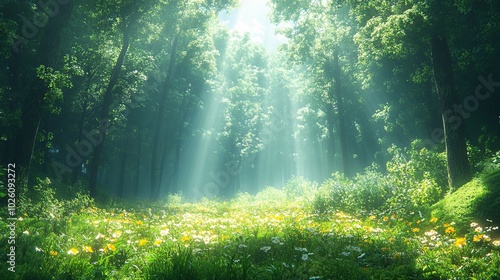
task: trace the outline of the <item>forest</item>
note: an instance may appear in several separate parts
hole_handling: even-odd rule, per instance
[[[0,0],[0,226],[1,278],[8,279],[488,279],[500,279],[500,29],[500,1],[490,0],[253,0]]]

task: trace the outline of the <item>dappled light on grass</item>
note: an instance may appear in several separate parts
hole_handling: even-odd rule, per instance
[[[125,203],[109,208],[90,206],[65,216],[59,215],[43,221],[31,216],[25,217],[20,230],[31,232],[22,235],[19,251],[26,250],[26,254],[19,258],[19,270],[31,275],[37,271],[41,279],[72,277],[84,277],[88,279],[210,279],[215,275],[221,279],[338,279],[339,275],[348,279],[360,279],[400,277],[417,279],[440,276],[447,278],[456,275],[487,275],[498,272],[496,266],[500,261],[500,240],[491,237],[498,228],[473,222],[466,234],[458,234],[452,221],[443,221],[417,212],[405,214],[367,213],[353,215],[330,207],[320,215],[311,203],[318,189],[310,185],[295,186],[297,190],[267,188],[255,196],[242,194],[231,201],[204,200],[198,203],[184,203],[174,199],[152,205],[143,205],[139,202]]]

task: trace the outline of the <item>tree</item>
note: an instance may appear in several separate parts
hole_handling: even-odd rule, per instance
[[[458,103],[458,93],[454,86],[453,66],[447,41],[453,27],[460,21],[461,15],[455,3],[447,3],[436,1],[408,1],[396,3],[391,3],[384,1],[373,1],[362,3],[358,1],[344,1],[349,4],[361,27],[357,38],[361,49],[365,50],[362,55],[366,57],[370,56],[366,51],[372,51],[371,59],[379,60],[384,56],[395,58],[410,56],[417,50],[428,44],[432,58],[432,67],[434,74],[435,90],[440,100],[448,165],[449,186],[453,189],[458,188],[470,179],[471,175],[467,157],[464,129],[463,123],[458,123],[456,117],[453,113],[453,105]],[[446,16],[442,11],[448,11]]]

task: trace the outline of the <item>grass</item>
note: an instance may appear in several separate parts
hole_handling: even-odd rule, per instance
[[[63,202],[67,210],[45,208],[46,214],[25,213],[16,226],[16,273],[5,274],[13,279],[453,279],[498,279],[500,272],[500,241],[490,237],[496,228],[478,222],[469,226],[466,233],[460,235],[455,227],[458,221],[447,218],[426,217],[417,212],[402,216],[364,213],[354,215],[330,208],[317,214],[307,196],[291,196],[285,191],[269,188],[255,196],[242,194],[231,201],[204,200],[198,203],[184,203],[175,195],[163,203],[127,202],[115,203],[113,207],[98,207],[87,201],[77,208],[78,201]],[[4,253],[8,247],[5,233],[1,239],[0,248]],[[7,232],[7,224],[1,220],[2,233]],[[2,261],[1,270],[7,271],[6,263]]]

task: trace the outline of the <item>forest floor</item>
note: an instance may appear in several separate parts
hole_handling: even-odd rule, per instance
[[[500,279],[500,241],[491,237],[496,228],[484,223],[472,223],[466,234],[459,234],[454,222],[411,212],[404,216],[365,213],[351,214],[336,210],[317,213],[308,197],[289,197],[284,191],[269,188],[254,196],[243,193],[231,201],[206,200],[196,203],[184,203],[180,196],[171,196],[165,201],[152,204],[144,202],[113,203],[100,208],[82,196],[54,209],[46,208],[47,216],[43,218],[26,215],[17,222],[15,274],[7,270],[8,263],[3,260],[1,266],[4,275],[17,279],[452,279]],[[8,248],[6,235],[2,235],[2,249]],[[9,225],[1,220],[2,234]]]

